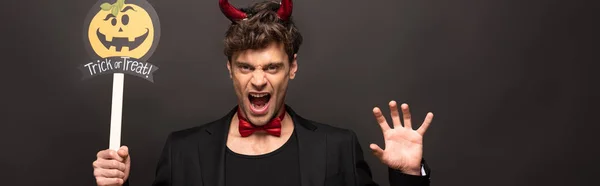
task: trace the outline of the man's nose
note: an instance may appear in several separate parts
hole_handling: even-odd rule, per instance
[[[253,72],[251,83],[257,90],[261,90],[265,88],[267,83],[266,77],[266,73],[262,70],[257,70]]]

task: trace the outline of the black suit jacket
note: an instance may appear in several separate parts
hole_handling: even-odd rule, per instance
[[[363,152],[357,139],[356,134],[352,131],[310,121],[297,115],[290,107],[286,105],[287,111],[293,120],[298,138],[301,186],[354,186],[377,185],[373,182],[370,169],[363,157]],[[154,186],[224,186],[226,179],[224,175],[224,164],[227,136],[231,119],[237,110],[237,106],[224,117],[213,122],[197,127],[171,133],[168,137],[157,167]],[[424,164],[427,176],[415,176],[404,174],[396,170],[388,169],[390,185],[411,186],[429,186],[429,168]]]

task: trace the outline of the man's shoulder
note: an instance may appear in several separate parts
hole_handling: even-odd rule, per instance
[[[298,122],[296,124],[297,127],[300,126],[317,133],[323,133],[327,135],[329,140],[331,137],[339,139],[350,139],[355,138],[356,134],[353,130],[334,125],[328,124],[314,120],[306,118],[301,116],[288,106],[286,108],[294,118],[294,122]]]
[[[350,129],[325,123],[319,122],[316,121],[303,118],[304,122],[307,122],[315,126],[315,127],[314,131],[317,132],[324,133],[328,136],[344,138],[344,139],[348,139],[352,138],[356,135],[354,131]]]
[[[199,137],[205,136],[217,132],[222,132],[226,129],[226,125],[228,125],[231,119],[235,113],[238,107],[235,107],[226,114],[220,117],[209,122],[206,122],[199,125],[199,119],[193,119],[191,124],[195,127],[187,128],[171,132],[169,136],[172,139],[195,139]]]
[[[210,122],[206,123],[193,127],[174,131],[169,134],[169,138],[172,140],[185,140],[194,139],[209,133],[207,129],[214,127],[216,125],[220,125],[224,123],[220,119]]]

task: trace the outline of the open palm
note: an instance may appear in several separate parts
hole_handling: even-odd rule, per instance
[[[411,115],[407,104],[403,104],[401,105],[404,127],[401,122],[397,104],[395,101],[391,101],[389,105],[391,112],[391,116],[393,124],[393,128],[390,128],[380,109],[376,107],[373,110],[374,115],[382,130],[385,143],[385,151],[376,144],[371,144],[370,146],[375,156],[379,158],[381,162],[394,169],[399,170],[407,174],[416,175],[420,175],[421,162],[423,151],[423,135],[433,119],[433,113],[428,113],[422,125],[416,130],[412,130]]]

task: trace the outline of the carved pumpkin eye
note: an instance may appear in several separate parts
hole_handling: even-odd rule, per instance
[[[114,27],[117,23],[117,22],[116,18],[112,18],[111,23]]]
[[[129,21],[129,16],[126,14],[122,16],[122,20],[121,21],[123,25],[127,25]]]

